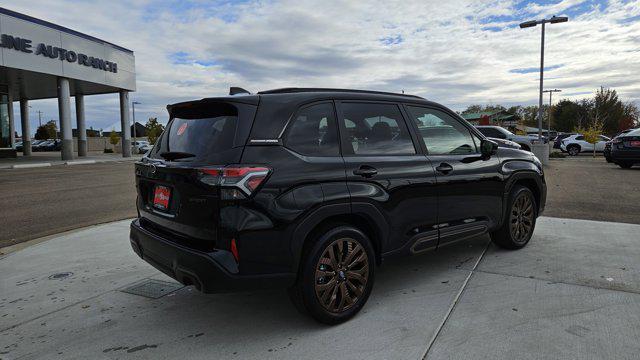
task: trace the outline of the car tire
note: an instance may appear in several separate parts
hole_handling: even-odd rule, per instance
[[[575,156],[579,155],[580,151],[580,146],[576,145],[570,145],[568,146],[567,147],[567,151],[570,156]]]
[[[519,185],[515,185],[512,189],[510,193],[507,205],[507,209],[502,226],[497,230],[491,233],[491,239],[493,243],[502,248],[509,249],[520,249],[527,245],[531,238],[534,231],[537,217],[537,206],[535,197],[533,193],[529,188]]]
[[[624,169],[628,169],[632,167],[633,165],[633,163],[627,162],[618,162],[617,165]]]
[[[301,312],[306,313],[319,322],[332,325],[344,322],[356,315],[362,308],[370,295],[374,281],[375,269],[375,258],[373,246],[367,236],[357,228],[347,225],[338,225],[325,229],[318,235],[310,239],[311,243],[305,248],[296,282],[289,290],[289,295],[293,303]]]

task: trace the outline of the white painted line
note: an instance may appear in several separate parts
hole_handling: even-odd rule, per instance
[[[13,169],[32,168],[44,167],[48,167],[51,166],[51,163],[47,163],[39,163],[21,164],[17,164],[12,166]]]
[[[73,161],[66,161],[65,164],[68,165],[75,165],[90,164],[94,164],[97,162],[94,160],[75,160]]]

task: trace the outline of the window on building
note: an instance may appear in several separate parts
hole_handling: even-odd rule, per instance
[[[0,148],[7,148],[11,147],[11,138],[9,116],[9,111],[8,96],[5,94],[0,94]]]

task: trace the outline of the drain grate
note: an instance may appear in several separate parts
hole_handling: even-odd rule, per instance
[[[157,299],[180,289],[185,286],[181,284],[177,283],[151,279],[147,279],[129,286],[121,291],[127,293],[141,296],[154,299]]]

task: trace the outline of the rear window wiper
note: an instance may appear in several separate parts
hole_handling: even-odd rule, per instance
[[[161,152],[159,155],[166,160],[170,161],[180,159],[193,157],[197,156],[195,154],[184,152]]]

